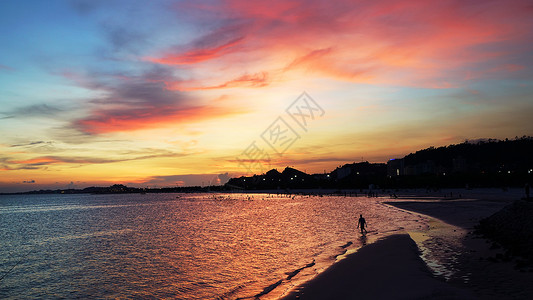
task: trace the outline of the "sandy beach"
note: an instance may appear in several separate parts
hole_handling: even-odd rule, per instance
[[[291,294],[283,299],[418,299],[422,298],[443,299],[461,299],[472,298],[472,294],[468,292],[451,286],[437,279],[433,278],[423,261],[419,258],[416,243],[406,234],[391,236],[362,248],[356,253],[337,263]]]
[[[478,191],[464,191],[460,199],[433,195],[410,195],[389,201],[384,200],[384,205],[391,205],[410,213],[422,214],[429,217],[430,230],[422,232],[405,232],[388,237],[363,247],[346,258],[338,262],[306,283],[292,290],[284,299],[477,299],[527,299],[533,297],[533,270],[516,268],[516,258],[505,261],[493,259],[503,254],[504,250],[495,246],[490,242],[473,234],[474,227],[481,219],[491,215],[513,201],[519,199],[520,191],[480,190]]]

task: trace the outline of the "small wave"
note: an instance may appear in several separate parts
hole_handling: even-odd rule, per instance
[[[277,287],[284,281],[282,280],[280,280],[272,284],[265,288],[264,289],[262,292],[254,296],[257,297],[255,298],[263,296],[269,293]]]
[[[76,239],[80,239],[92,237],[98,237],[102,236],[115,235],[127,233],[132,231],[132,229],[124,229],[120,230],[116,230],[102,231],[80,234],[74,235],[67,235],[63,236],[46,238],[42,239],[34,240],[33,242],[37,244],[42,244],[46,243],[62,241]]]
[[[115,208],[134,206],[138,204],[123,204],[121,205],[43,205],[21,206],[14,206],[2,208],[0,210],[0,214],[19,213],[25,213],[46,212],[51,211],[74,210],[92,209]]]
[[[242,297],[236,298],[240,300],[249,299],[256,299],[260,297],[264,296],[268,294],[281,285],[285,282],[290,282],[292,278],[299,274],[303,270],[315,266],[315,259],[311,262],[302,267],[290,272],[286,272],[287,277],[285,279],[281,279],[272,284],[268,285],[269,286],[264,287],[262,291],[254,296]],[[223,294],[216,298],[218,300],[223,300],[228,298],[232,296],[240,290],[247,286],[244,284],[238,286]]]
[[[341,246],[341,248],[345,249],[346,248],[353,244],[354,243],[350,241],[348,242],[344,245]]]
[[[287,280],[290,280],[300,272],[305,269],[308,268],[309,268],[315,265],[315,261],[313,258],[313,261],[305,266],[295,270],[294,271],[285,273],[285,274],[289,276],[285,279]]]
[[[244,288],[248,285],[254,283],[254,281],[249,281],[251,282],[244,283],[237,286],[233,288],[219,296],[214,299],[219,300],[231,299],[229,298],[235,295],[235,294]],[[245,298],[236,298],[239,299],[247,299]]]

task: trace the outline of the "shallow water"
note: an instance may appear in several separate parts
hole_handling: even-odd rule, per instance
[[[264,299],[279,297],[291,287],[310,277],[334,262],[337,255],[383,236],[406,230],[423,230],[427,228],[426,218],[381,204],[378,199],[362,197],[290,197],[262,194],[128,194],[124,195],[26,195],[0,196],[0,277],[5,276],[0,282],[0,298],[110,298],[123,297],[201,299],[251,297],[262,294]],[[362,239],[355,227],[360,213],[364,214],[369,226],[367,239]]]

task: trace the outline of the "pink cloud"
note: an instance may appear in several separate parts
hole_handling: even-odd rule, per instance
[[[490,63],[496,59],[500,65],[513,65],[512,58],[518,56],[527,57],[533,48],[531,41],[533,37],[533,14],[529,1],[442,1],[438,2],[418,1],[401,2],[388,0],[371,2],[346,0],[328,3],[321,1],[280,1],[254,2],[234,0],[221,2],[200,2],[204,14],[192,14],[211,19],[224,25],[187,46],[187,50],[170,49],[162,55],[155,55],[149,60],[162,64],[210,64],[217,69],[243,68],[243,64],[236,64],[236,60],[246,61],[246,71],[251,74],[265,72],[275,76],[281,76],[286,72],[315,72],[327,77],[357,82],[433,87],[455,86],[468,79],[467,72],[472,69],[493,69]],[[274,61],[267,70],[261,61]],[[507,76],[509,70],[501,69],[501,76]],[[225,84],[209,86],[213,88],[226,88]],[[218,39],[216,33],[223,33]],[[230,77],[225,82],[232,82]]]
[[[143,74],[80,74],[65,71],[62,76],[85,88],[99,92],[99,98],[89,101],[87,116],[74,121],[72,125],[83,132],[92,134],[143,129],[185,122],[193,122],[240,113],[224,106],[208,106],[196,105],[192,95],[197,95],[196,91],[232,88],[260,88],[311,75],[358,83],[439,88],[459,87],[468,81],[515,76],[526,76],[532,71],[528,65],[533,52],[533,11],[527,1],[450,1],[431,2],[418,0],[403,2],[389,0],[367,1],[340,0],[335,2],[313,1],[281,1],[255,2],[233,0],[220,2],[204,1],[183,4],[177,13],[189,15],[206,33],[184,45],[174,46],[144,56],[154,69]]]
[[[75,127],[86,133],[93,134],[99,134],[113,132],[130,131],[167,126],[173,124],[181,124],[205,120],[238,114],[243,112],[231,108],[227,108],[208,106],[184,107],[163,106],[159,107],[151,107],[108,109],[96,109],[91,112],[89,117],[78,120],[74,123]]]

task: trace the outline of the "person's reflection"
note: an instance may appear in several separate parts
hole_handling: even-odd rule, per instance
[[[360,236],[359,239],[362,245],[365,246],[367,242],[367,239],[366,234],[364,234]]]

